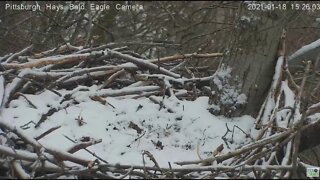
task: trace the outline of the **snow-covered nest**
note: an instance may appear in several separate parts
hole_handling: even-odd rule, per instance
[[[167,63],[173,61],[181,61],[181,58],[211,58],[222,55],[220,53],[179,55],[150,60],[144,59],[135,53],[123,48],[108,49],[108,45],[85,49],[68,44],[59,48],[30,56],[20,56],[29,51],[31,47],[0,60],[3,71],[0,75],[0,155],[1,167],[7,173],[0,176],[26,178],[144,178],[254,178],[280,178],[289,177],[295,165],[306,166],[297,161],[293,140],[298,132],[305,127],[300,123],[305,116],[300,114],[300,100],[290,88],[282,73],[284,58],[279,56],[276,66],[272,85],[257,118],[246,116],[232,118],[212,115],[211,109],[219,111],[219,104],[208,104],[214,93],[208,85],[211,81],[220,92],[221,105],[228,105],[235,108],[240,104],[245,105],[247,97],[227,82],[232,70],[228,67],[220,69],[210,77],[199,77],[185,78],[171,69],[178,69],[184,62],[169,68],[160,67],[157,63]],[[312,123],[316,123],[318,118],[313,116]],[[320,105],[315,104],[309,112]]]
[[[47,90],[37,95],[25,94],[25,98],[21,96],[17,99],[10,102],[9,108],[4,111],[2,116],[5,121],[18,127],[23,127],[23,132],[32,137],[37,137],[52,127],[62,126],[38,141],[46,147],[51,147],[62,151],[66,151],[75,145],[66,136],[74,140],[79,140],[84,137],[88,137],[102,140],[102,142],[88,148],[91,151],[110,163],[115,163],[135,165],[142,165],[142,159],[141,155],[143,151],[148,151],[153,154],[160,166],[164,167],[168,166],[168,162],[172,163],[177,161],[192,160],[199,159],[196,150],[198,145],[202,157],[212,156],[212,151],[216,149],[222,143],[225,147],[221,153],[226,153],[246,142],[246,133],[250,133],[251,126],[253,127],[254,119],[248,115],[240,118],[228,119],[214,116],[207,111],[208,101],[208,97],[200,97],[194,101],[179,100],[175,98],[164,98],[163,104],[175,112],[170,113],[167,108],[160,109],[159,105],[154,103],[148,98],[144,97],[137,99],[132,99],[130,96],[119,98],[108,97],[104,99],[112,105],[104,105],[89,98],[90,92],[95,92],[98,87],[94,85],[89,88],[89,91],[78,91],[72,95],[80,103],[60,110],[49,117],[37,128],[31,122],[37,123],[41,116],[47,112],[52,108],[64,107],[66,103],[60,104],[61,98],[55,94]],[[77,156],[92,159],[96,158],[83,149],[75,153]],[[235,126],[234,132],[227,132],[227,126],[231,129]],[[61,90],[60,93],[64,95],[71,91]],[[26,98],[32,102],[36,109],[29,104]],[[79,119],[83,119],[83,124],[79,126]],[[146,165],[153,165],[151,161],[147,161]],[[163,97],[153,97],[161,101]],[[221,139],[225,135],[226,140]]]

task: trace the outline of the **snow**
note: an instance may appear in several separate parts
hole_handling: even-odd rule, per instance
[[[208,97],[200,97],[194,101],[179,100],[174,96],[165,98],[153,96],[156,100],[163,102],[165,108],[160,109],[159,105],[144,97],[137,99],[130,98],[130,96],[120,98],[108,96],[114,94],[117,91],[128,91],[140,87],[125,88],[122,90],[116,90],[106,89],[97,91],[97,86],[87,87],[85,91],[81,91],[81,87],[72,91],[64,90],[58,90],[62,95],[71,94],[80,104],[73,104],[66,108],[63,108],[71,101],[66,101],[60,104],[62,98],[48,90],[36,95],[24,94],[38,109],[34,108],[21,96],[17,99],[11,101],[8,108],[4,109],[2,113],[2,119],[17,127],[23,127],[22,131],[27,135],[31,137],[36,137],[51,128],[61,126],[61,127],[38,141],[46,147],[66,151],[75,144],[66,138],[66,136],[78,142],[83,137],[89,137],[97,140],[102,139],[101,143],[89,147],[88,149],[107,161],[111,163],[116,163],[138,165],[142,165],[142,153],[145,149],[151,153],[162,167],[168,167],[168,162],[171,162],[171,166],[178,167],[173,163],[177,161],[194,160],[199,160],[196,150],[199,143],[199,150],[201,158],[210,157],[212,151],[222,144],[224,145],[223,154],[242,146],[250,141],[246,136],[238,127],[248,134],[253,126],[255,119],[249,116],[228,119],[222,116],[214,116],[207,111],[208,105]],[[25,125],[32,121],[37,124],[43,114],[47,113],[52,108],[61,109],[52,115],[36,129],[32,123]],[[94,101],[88,96],[105,94],[109,97],[103,98],[112,105],[104,105],[97,101]],[[96,158],[84,150],[80,150],[74,154],[75,156],[93,160]],[[153,90],[158,88],[157,86],[146,86],[139,89]],[[225,137],[225,141],[221,138],[227,131],[226,125],[235,132],[228,132]],[[134,124],[143,130],[139,133],[137,129],[131,128],[130,124]],[[153,165],[149,158],[145,158],[147,165]],[[81,119],[86,123],[80,126],[78,120]],[[169,113],[166,107],[172,109],[175,113]]]
[[[295,96],[294,92],[290,89],[288,85],[288,81],[286,80],[287,81],[282,81],[282,90],[284,91],[285,97],[285,107],[294,107],[295,100]]]
[[[234,86],[229,84],[229,82],[228,82],[231,76],[230,74],[231,72],[231,68],[229,67],[222,67],[216,74],[213,78],[213,82],[217,87],[220,92],[221,90],[221,93],[220,102],[225,105],[226,105],[235,109],[239,105],[245,104],[247,102],[247,98],[245,94],[239,94],[239,90]]]
[[[269,120],[272,113],[276,105],[276,103],[274,97],[274,92],[279,81],[279,80],[281,73],[282,67],[284,60],[283,56],[280,56],[277,61],[276,67],[275,68],[275,72],[273,76],[273,79],[272,84],[270,88],[270,91],[268,95],[266,104],[265,111],[262,118],[262,123],[265,124],[266,124],[268,120]]]
[[[247,16],[242,15],[244,16],[241,16],[240,20],[243,21],[247,21],[249,24],[251,20],[251,18]]]

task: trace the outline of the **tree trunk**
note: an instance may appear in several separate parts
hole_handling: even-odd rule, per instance
[[[225,56],[216,76],[211,83],[211,87],[214,92],[213,98],[213,102],[220,104],[220,109],[219,113],[229,117],[234,116],[239,116],[245,114],[256,116],[267,94],[271,84],[277,58],[277,52],[282,33],[283,28],[288,16],[279,15],[274,12],[258,12],[262,15],[255,16],[243,8],[241,14],[235,24],[235,27],[228,41],[229,46]],[[226,75],[229,71],[230,75]]]

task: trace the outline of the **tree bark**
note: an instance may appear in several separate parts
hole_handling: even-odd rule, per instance
[[[229,117],[238,116],[245,114],[256,116],[267,94],[271,84],[277,58],[278,50],[284,24],[288,19],[288,15],[278,14],[275,12],[260,12],[256,17],[245,8],[247,7],[242,7],[241,10],[242,11],[236,21],[234,29],[230,36],[228,43],[228,48],[222,64],[218,71],[218,77],[211,82],[211,87],[214,92],[213,101],[220,105],[220,112],[218,113]],[[231,68],[230,76],[219,77],[219,71],[225,71],[229,68]],[[242,102],[243,100],[246,100],[246,103]],[[220,87],[216,86],[220,83]]]

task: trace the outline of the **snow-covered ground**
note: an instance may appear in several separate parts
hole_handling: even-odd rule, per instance
[[[252,127],[254,127],[254,119],[249,116],[245,116],[238,118],[228,119],[221,116],[215,116],[209,113],[208,109],[208,97],[200,97],[194,101],[181,101],[174,97],[165,98],[163,102],[166,108],[160,109],[160,105],[154,103],[148,98],[143,97],[138,99],[134,99],[130,96],[104,98],[108,103],[104,104],[93,100],[88,96],[97,90],[98,86],[91,86],[88,91],[80,91],[74,92],[72,97],[80,103],[78,104],[72,104],[66,108],[61,108],[71,101],[66,101],[61,104],[59,102],[63,99],[50,91],[45,91],[37,95],[25,94],[25,97],[31,101],[37,108],[32,107],[22,95],[17,100],[12,100],[8,108],[3,110],[2,115],[4,120],[19,127],[23,127],[25,133],[32,137],[36,137],[49,129],[58,126],[62,127],[39,140],[42,145],[57,148],[63,150],[67,150],[75,144],[65,137],[66,136],[74,140],[78,140],[84,137],[89,137],[97,139],[103,139],[101,143],[92,146],[87,148],[110,163],[116,163],[138,165],[142,165],[142,151],[146,150],[152,153],[160,166],[168,167],[168,161],[175,167],[174,162],[178,161],[193,160],[198,160],[197,149],[197,145],[202,158],[212,156],[212,152],[220,145],[225,145],[222,153],[226,153],[248,142],[245,132],[249,134]],[[52,115],[37,128],[28,122],[37,123],[43,114],[47,113],[50,108],[60,108],[60,110]],[[74,154],[94,160],[93,156],[84,150],[80,150]],[[65,90],[58,90],[62,95],[72,92]],[[146,158],[146,165],[153,165],[153,163]],[[82,119],[84,123],[80,126],[78,120]],[[235,132],[227,132],[227,126]],[[155,97],[157,100],[162,101],[162,97]],[[167,112],[169,107],[173,112]],[[226,133],[225,140],[221,139]]]

